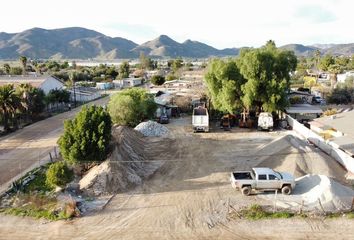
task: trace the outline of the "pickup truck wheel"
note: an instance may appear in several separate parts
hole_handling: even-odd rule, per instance
[[[242,194],[246,196],[250,195],[251,191],[251,187],[247,186],[243,187],[241,190]]]
[[[283,186],[281,190],[282,194],[286,195],[290,195],[292,191],[292,188],[290,186],[286,185],[287,186]]]

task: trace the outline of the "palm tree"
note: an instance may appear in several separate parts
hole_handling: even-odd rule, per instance
[[[31,94],[30,94],[33,89],[33,87],[29,84],[28,83],[24,84],[23,83],[19,85],[16,90],[17,94],[19,97],[21,101],[22,108],[24,111],[26,116],[26,120],[28,120],[29,112],[30,114],[30,109],[32,106],[32,98]]]
[[[20,58],[19,59],[21,64],[23,68],[23,73],[26,74],[27,59],[25,56],[20,56]]]
[[[10,74],[10,70],[11,68],[9,64],[7,63],[6,62],[3,66],[5,72],[8,76]]]
[[[16,109],[20,108],[20,100],[16,93],[15,92],[14,86],[11,84],[7,84],[9,85],[0,86],[0,112],[2,113],[3,117],[3,124],[5,132],[7,132],[10,130],[9,123],[10,117],[14,118],[16,113]]]
[[[328,70],[331,75],[331,87],[332,89],[336,87],[337,83],[337,75],[342,72],[342,69],[340,65],[338,64],[333,64],[328,67]]]

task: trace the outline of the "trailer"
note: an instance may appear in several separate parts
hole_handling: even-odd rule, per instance
[[[192,121],[193,131],[196,132],[209,132],[209,117],[208,113],[207,108],[206,108],[202,106],[199,106],[193,109]]]

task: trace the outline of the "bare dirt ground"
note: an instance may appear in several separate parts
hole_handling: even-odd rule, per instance
[[[62,133],[64,120],[73,118],[78,111],[80,111],[81,107],[72,110],[35,123],[8,135],[0,138],[0,187],[16,176],[33,165],[37,163],[45,157],[48,157],[49,152],[52,152],[56,144],[59,137]],[[100,99],[89,104],[105,104],[109,99],[108,97]]]
[[[30,218],[23,218],[0,215],[0,239],[181,239],[334,239],[354,239],[354,221],[343,218],[322,220],[294,218],[291,219],[252,221],[237,219],[228,219],[227,214],[230,205],[236,209],[253,203],[264,204],[270,204],[262,195],[242,196],[240,192],[231,188],[229,180],[230,172],[237,169],[247,169],[282,156],[288,161],[296,161],[300,154],[301,158],[306,158],[307,151],[300,152],[282,140],[287,132],[257,132],[246,129],[236,129],[229,132],[218,131],[209,133],[193,134],[190,128],[190,117],[175,120],[170,124],[166,125],[172,132],[175,138],[170,146],[163,146],[166,152],[156,155],[155,160],[164,160],[162,167],[148,180],[141,185],[123,193],[116,194],[104,210],[70,221],[47,222],[35,220]],[[333,163],[334,160],[320,154],[316,156],[323,162],[329,161],[336,167],[331,174],[344,176],[346,172],[340,167]],[[317,171],[321,172],[321,169],[313,168]]]

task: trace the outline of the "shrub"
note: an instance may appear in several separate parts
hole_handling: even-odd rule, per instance
[[[161,85],[165,82],[165,78],[163,76],[159,75],[155,75],[151,77],[151,83],[153,83],[155,85]]]
[[[353,89],[347,88],[335,88],[327,98],[327,103],[334,104],[347,104],[351,102],[352,100],[353,93]]]
[[[109,112],[111,116],[114,123],[121,125],[125,125],[133,127],[140,123],[142,120],[151,118],[154,116],[157,106],[153,99],[145,90],[138,88],[131,88],[123,91],[111,97],[111,99],[108,105]]]
[[[89,107],[83,107],[82,109],[73,120],[68,120],[64,122],[64,134],[60,137],[58,142],[63,159],[71,163],[83,162],[90,161],[101,161],[105,160],[109,151],[109,146],[111,138],[111,126],[112,124],[110,115],[103,107],[97,106],[91,106]]]
[[[289,98],[290,105],[291,104],[299,104],[303,103],[303,99],[302,98],[298,96],[296,96]]]
[[[336,114],[337,113],[337,109],[333,108],[335,109],[330,109],[326,110],[323,114],[326,116],[330,116]]]
[[[169,81],[171,81],[177,79],[177,77],[173,74],[169,74],[166,76],[166,80]]]
[[[54,186],[64,187],[65,185],[73,180],[73,170],[69,169],[65,162],[56,162],[56,163],[51,164],[46,173],[46,182],[49,186],[56,187]]]

